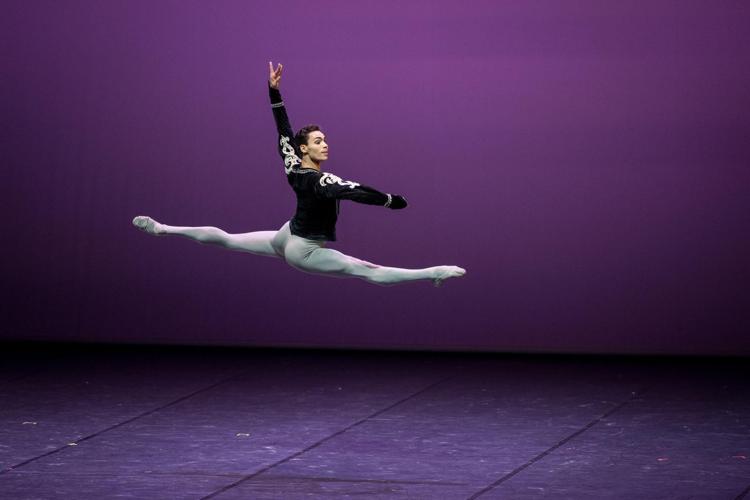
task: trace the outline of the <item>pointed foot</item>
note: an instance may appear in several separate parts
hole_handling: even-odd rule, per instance
[[[438,266],[436,269],[436,276],[433,280],[434,287],[440,287],[445,279],[460,277],[465,275],[466,270],[460,267],[456,266]]]
[[[150,217],[146,216],[136,216],[132,222],[134,226],[143,231],[153,235],[157,235],[166,234],[161,224],[156,221]]]

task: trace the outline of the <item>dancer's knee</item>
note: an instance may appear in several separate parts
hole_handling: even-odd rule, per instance
[[[394,283],[384,267],[365,261],[351,257],[350,256],[345,265],[344,273],[350,276],[356,277],[372,283],[384,286],[390,285]]]
[[[215,227],[205,227],[198,237],[198,241],[202,243],[217,244],[222,244],[227,246],[231,246],[231,236],[223,230],[219,228]]]
[[[362,278],[371,283],[383,286],[389,286],[394,284],[397,282],[381,267],[376,265],[372,265],[374,266],[368,270],[367,274]]]
[[[346,267],[349,274],[362,278],[375,283],[387,282],[386,275],[383,271],[383,267],[351,256],[347,256]]]

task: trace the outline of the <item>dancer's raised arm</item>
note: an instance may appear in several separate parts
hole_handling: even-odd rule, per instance
[[[290,173],[293,167],[301,163],[299,149],[294,140],[294,135],[279,89],[280,81],[283,67],[280,63],[275,70],[271,61],[269,64],[269,93],[272,109],[279,137],[278,140],[278,147],[279,153],[284,162],[287,175]]]
[[[280,154],[285,164],[287,180],[297,199],[296,214],[277,231],[260,231],[232,234],[213,226],[174,226],[162,224],[147,216],[136,216],[132,222],[137,228],[154,235],[171,234],[183,236],[200,243],[206,243],[234,250],[272,257],[280,257],[296,269],[311,273],[339,277],[356,277],[383,286],[415,280],[431,280],[438,287],[445,279],[462,276],[466,270],[456,266],[436,266],[418,269],[409,269],[381,266],[352,257],[325,246],[327,241],[336,241],[335,227],[339,212],[340,199],[395,209],[407,207],[407,201],[400,195],[385,193],[358,183],[344,180],[330,173],[321,172],[320,165],[328,159],[329,148],[323,133],[317,125],[309,125],[302,128],[294,135],[279,90],[282,68],[280,63],[276,69],[269,61],[269,91],[272,109],[279,136],[278,145]]]

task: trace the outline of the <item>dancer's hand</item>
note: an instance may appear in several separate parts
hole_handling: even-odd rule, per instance
[[[403,196],[394,194],[395,195],[390,195],[392,196],[392,200],[390,205],[389,208],[394,209],[401,209],[406,208],[408,204],[406,200]]]
[[[279,63],[277,68],[274,71],[273,65],[271,61],[269,61],[269,84],[271,88],[277,89],[279,88],[281,76],[283,68],[283,64]]]

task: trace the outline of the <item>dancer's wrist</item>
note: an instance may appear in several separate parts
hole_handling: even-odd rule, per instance
[[[409,205],[406,200],[403,196],[395,194],[391,195],[392,194],[387,194],[388,200],[384,206],[385,206],[391,209],[401,209],[405,208]]]

